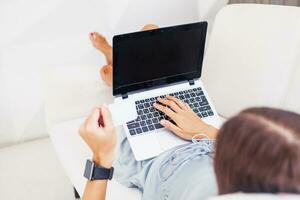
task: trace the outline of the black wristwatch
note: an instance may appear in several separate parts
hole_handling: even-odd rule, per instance
[[[110,169],[104,168],[100,166],[97,166],[93,161],[89,160],[87,160],[85,168],[84,177],[91,181],[96,180],[111,180],[113,176],[114,169],[112,166]]]

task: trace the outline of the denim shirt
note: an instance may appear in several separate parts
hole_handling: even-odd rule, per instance
[[[115,168],[115,179],[122,184],[128,187],[138,188],[143,194],[143,199],[146,200],[160,199],[165,200],[170,199],[183,200],[206,199],[209,197],[217,195],[217,189],[213,166],[213,161],[212,157],[214,146],[214,141],[206,139],[175,147],[165,152],[154,158],[142,161],[136,161],[131,150],[123,129],[119,133],[119,143],[118,157],[114,164]]]

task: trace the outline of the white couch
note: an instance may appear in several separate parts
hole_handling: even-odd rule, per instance
[[[254,106],[274,106],[289,109],[300,112],[299,94],[300,84],[300,9],[292,7],[252,5],[233,5],[225,8],[218,14],[208,45],[203,66],[203,81],[220,115],[227,118],[245,107]],[[91,156],[88,148],[78,136],[77,131],[82,119],[65,120],[86,115],[89,109],[102,101],[111,101],[113,97],[109,95],[110,88],[102,87],[97,72],[98,66],[80,66],[58,66],[48,71],[47,92],[47,116],[49,133],[61,162],[77,191],[82,195],[86,180],[82,177],[85,160]],[[110,181],[108,188],[107,199],[141,199],[141,194],[136,190],[126,188],[114,181]],[[230,195],[228,199],[244,199],[237,195]],[[216,197],[212,199],[221,199],[226,197]]]

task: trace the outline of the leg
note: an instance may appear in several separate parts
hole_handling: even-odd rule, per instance
[[[123,185],[127,187],[132,187],[137,188],[142,191],[144,190],[144,187],[147,176],[152,164],[155,159],[156,158],[146,160],[144,161],[136,161],[126,136],[126,134],[123,128],[119,128],[118,131],[118,151],[117,156],[114,162],[115,171],[114,175],[114,179],[116,180]]]
[[[111,64],[110,64],[103,66],[100,70],[100,74],[102,79],[105,81],[108,86],[112,86],[112,73],[113,73],[112,71],[113,69]]]
[[[100,73],[102,78],[106,83],[107,85],[112,86],[112,75],[113,71],[112,62],[112,47],[102,35],[96,32],[92,32],[89,37],[94,47],[99,50],[103,53],[106,59],[107,63],[108,64],[104,66],[100,69]],[[149,25],[145,25],[142,29],[142,31],[151,30],[159,28],[157,25],[151,24],[147,24]]]
[[[103,53],[106,59],[108,65],[112,65],[112,47],[107,41],[105,37],[100,34],[96,32],[93,32],[92,34],[91,32],[89,37],[94,47]]]

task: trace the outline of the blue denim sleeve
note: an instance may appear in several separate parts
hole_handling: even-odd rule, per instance
[[[143,199],[147,200],[154,199],[174,199],[178,200],[183,199],[187,200],[198,199],[206,199],[206,198],[217,194],[217,188],[213,168],[212,158],[211,157],[213,149],[213,142],[209,141],[203,141],[180,146],[167,151],[155,158],[139,162],[137,162],[134,158],[124,132],[120,131],[120,145],[118,154],[118,158],[115,163],[116,172],[115,175],[116,180],[128,187],[137,187],[143,194]]]

